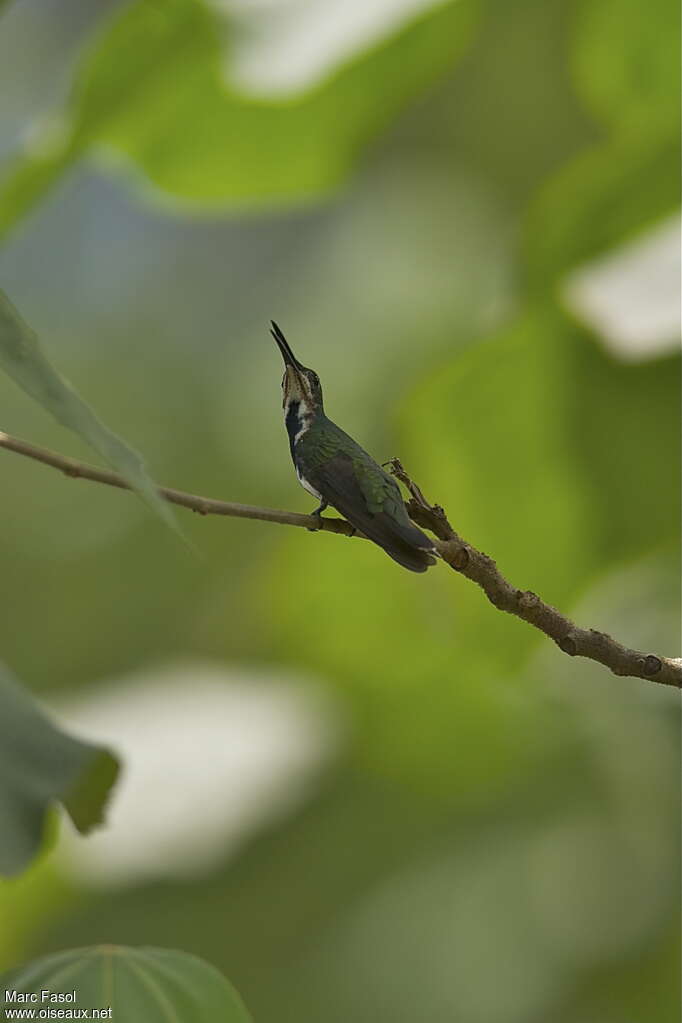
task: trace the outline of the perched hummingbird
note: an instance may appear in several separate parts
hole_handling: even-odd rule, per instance
[[[300,484],[321,503],[313,513],[319,516],[328,505],[333,506],[353,525],[403,567],[415,572],[423,572],[435,562],[433,542],[410,521],[398,484],[367,452],[325,415],[320,381],[316,373],[298,362],[278,325],[273,320],[271,332],[283,356],[285,367],[282,383],[284,416],[294,466]]]

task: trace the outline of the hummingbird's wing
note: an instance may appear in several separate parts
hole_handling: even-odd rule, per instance
[[[374,463],[366,464],[345,452],[340,452],[322,464],[318,464],[310,474],[310,481],[326,501],[339,511],[347,520],[370,539],[380,546],[397,562],[411,571],[422,572],[435,563],[433,542],[409,520],[397,483]]]

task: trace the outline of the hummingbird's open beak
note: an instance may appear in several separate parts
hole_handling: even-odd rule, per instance
[[[295,357],[287,341],[279,327],[274,321],[271,321],[271,333],[279,348],[286,366],[291,367],[296,371],[300,371],[304,368]]]

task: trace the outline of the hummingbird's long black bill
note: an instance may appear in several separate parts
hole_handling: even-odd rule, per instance
[[[298,362],[281,330],[275,321],[271,321],[271,333],[279,348],[286,365],[290,365],[297,370],[303,369],[302,365]]]

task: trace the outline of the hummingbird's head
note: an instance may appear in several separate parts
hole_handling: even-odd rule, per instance
[[[301,419],[311,417],[323,409],[322,389],[319,378],[315,371],[304,366],[296,359],[289,345],[277,324],[272,320],[271,333],[279,348],[283,358],[285,366],[282,382],[283,400],[283,407],[287,410],[295,403],[298,407],[298,414]]]

